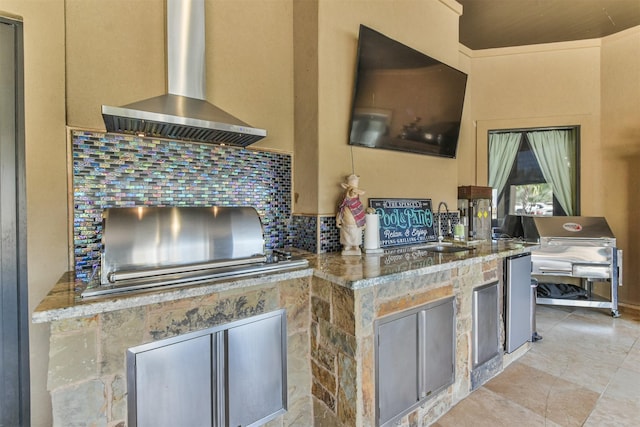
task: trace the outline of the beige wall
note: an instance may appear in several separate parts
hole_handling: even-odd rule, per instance
[[[411,0],[402,2],[350,0],[294,3],[290,0],[207,0],[207,99],[247,122],[268,129],[268,136],[252,147],[295,153],[294,167],[297,202],[294,206],[295,213],[333,213],[344,177],[351,172],[351,149],[346,142],[354,72],[358,25],[364,23],[453,66],[464,69],[467,60],[460,55],[457,41],[460,6],[452,1]],[[67,5],[67,122],[70,126],[104,130],[100,112],[100,104],[120,105],[160,94],[165,91],[163,0],[68,0]],[[455,160],[355,147],[353,161],[367,197],[429,197],[436,201],[444,200],[455,206],[457,165]],[[294,22],[296,50],[296,99],[294,104]],[[307,62],[317,51],[317,65]],[[452,180],[441,180],[441,176],[451,176]],[[293,20],[294,4],[298,13]]]
[[[294,136],[295,140],[294,149],[294,170],[293,183],[295,191],[294,204],[294,212],[298,214],[314,214],[318,212],[319,154],[318,91],[318,0],[294,1],[293,33],[294,37]]]
[[[640,204],[637,200],[637,185],[640,181],[636,166],[640,156],[640,125],[637,119],[640,108],[640,26],[605,39],[514,48],[467,52],[471,62],[470,95],[473,99],[471,113],[475,134],[476,156],[460,156],[459,179],[463,181],[475,164],[475,180],[478,185],[487,185],[487,134],[489,130],[567,125],[579,125],[581,130],[581,178],[580,183],[581,215],[606,216],[625,258],[624,283],[619,294],[621,302],[636,305],[640,305],[640,268],[633,263],[640,249],[636,243],[640,234],[640,229],[635,223]]]
[[[637,261],[640,257],[640,228],[638,220],[640,216],[640,200],[638,186],[640,179],[640,26],[603,39],[601,68],[602,78],[601,90],[602,106],[602,168],[603,210],[616,235],[618,244],[624,251],[624,284],[619,293],[621,301],[640,306],[640,266]]]
[[[397,197],[430,198],[436,203],[445,199],[450,206],[455,206],[457,194],[457,160],[385,150],[348,146],[349,121],[353,87],[358,33],[360,23],[368,26],[386,35],[464,71],[464,64],[460,63],[458,39],[458,21],[461,10],[457,3],[446,1],[413,0],[401,1],[374,0],[366,1],[352,0],[348,1],[320,1],[318,17],[319,23],[318,49],[319,63],[318,104],[318,141],[319,163],[318,214],[331,214],[335,212],[342,190],[340,184],[352,171],[352,161],[355,168],[355,173],[360,176],[360,186],[367,192],[362,198],[377,197]]]
[[[30,314],[63,272],[68,271],[67,204],[65,105],[64,41],[64,3],[44,0],[0,0],[0,11],[22,16],[24,24],[25,112],[26,139],[28,268],[29,308]],[[32,425],[36,427],[51,425],[51,403],[46,387],[49,341],[49,329],[47,324],[30,325],[31,399]]]
[[[254,126],[267,129],[269,135],[252,147],[293,153],[293,67],[292,0],[206,0],[206,67],[207,99],[229,113]],[[166,93],[164,0],[67,0],[67,118],[69,126],[105,130],[99,107],[103,104],[118,106]]]
[[[293,0],[207,0],[208,98],[253,125],[268,128],[269,136],[255,147],[295,152],[296,189],[304,189],[305,207],[294,206],[296,212],[333,214],[344,176],[351,173],[351,148],[346,144],[358,29],[360,22],[471,74],[457,160],[354,147],[353,160],[367,197],[428,197],[454,205],[457,185],[486,184],[486,130],[498,128],[577,124],[582,125],[582,213],[608,216],[626,251],[626,282],[621,294],[629,302],[639,304],[638,273],[631,260],[638,258],[639,228],[634,222],[640,208],[634,184],[640,181],[637,163],[639,155],[638,109],[640,56],[638,28],[622,37],[596,41],[484,52],[461,51],[458,42],[458,6],[449,0],[367,0],[321,1],[301,15],[294,33]],[[32,311],[68,266],[66,125],[103,130],[99,106],[104,103],[119,105],[163,93],[165,88],[163,32],[163,0],[0,0],[0,10],[25,18],[25,70],[29,283],[29,306]],[[31,325],[32,426],[50,426],[50,405],[46,385],[48,325]],[[294,46],[307,19],[317,20],[305,42],[296,46],[296,90],[308,88],[309,92],[297,102],[303,114],[294,120]],[[314,88],[313,77],[298,78],[307,60],[298,49],[311,56],[308,74],[318,73]],[[301,185],[299,171],[310,171],[311,185]],[[315,127],[315,135],[305,138],[305,129]]]
[[[253,125],[267,129],[268,137],[252,146],[259,149],[271,149],[292,153],[294,145],[293,102],[293,0],[207,0],[207,59],[208,99],[228,112]]]
[[[67,124],[70,126],[101,130],[105,129],[101,114],[101,104],[119,106],[165,93],[164,28],[164,0],[66,0],[66,38]]]
[[[472,82],[470,88],[474,98],[472,113],[476,130],[477,166],[477,185],[486,185],[488,170],[487,161],[487,130],[565,125],[581,125],[581,161],[582,171],[580,184],[582,189],[589,189],[581,199],[581,214],[586,215],[602,215],[602,190],[597,184],[602,178],[600,138],[600,41],[540,45],[535,47],[498,49],[473,52],[471,63]]]

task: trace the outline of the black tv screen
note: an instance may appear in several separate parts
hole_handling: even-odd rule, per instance
[[[452,158],[456,156],[467,78],[466,74],[361,24],[359,32],[357,63],[349,138],[350,145],[403,151]]]

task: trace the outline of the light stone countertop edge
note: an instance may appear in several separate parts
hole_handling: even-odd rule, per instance
[[[31,319],[33,323],[43,323],[74,318],[91,316],[107,312],[196,297],[237,289],[246,288],[294,279],[314,276],[352,290],[358,290],[386,284],[405,279],[531,252],[538,245],[527,245],[515,247],[502,247],[494,245],[487,246],[462,257],[425,255],[414,261],[413,256],[421,251],[410,248],[393,249],[377,256],[365,255],[358,257],[343,257],[338,253],[304,255],[309,261],[309,267],[299,269],[240,278],[223,279],[205,283],[172,287],[161,287],[146,291],[107,295],[83,299],[79,297],[81,282],[76,281],[72,271],[64,273],[60,279],[49,293],[34,310]],[[369,264],[374,264],[387,256],[398,257],[398,262],[390,261],[381,268],[371,269]],[[402,259],[402,256],[411,260]]]
[[[77,288],[77,283],[73,278],[73,272],[65,273],[51,291],[34,310],[31,319],[33,323],[43,323],[71,318],[91,316],[107,312],[178,300],[188,298],[204,296],[225,291],[263,285],[271,283],[300,278],[311,277],[314,271],[309,267],[277,273],[271,273],[249,277],[214,281],[208,283],[185,286],[158,288],[146,291],[106,295],[81,299]]]

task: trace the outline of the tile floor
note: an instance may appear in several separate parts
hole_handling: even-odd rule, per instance
[[[491,426],[594,426],[640,427],[640,312],[621,309],[622,317],[615,319],[611,317],[608,310],[538,305],[537,310],[537,331],[544,339],[533,344],[529,351],[496,376],[459,403],[433,425],[438,427]]]

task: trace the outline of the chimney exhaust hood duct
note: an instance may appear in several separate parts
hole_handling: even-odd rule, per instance
[[[248,146],[267,136],[266,130],[254,128],[210,103],[205,100],[205,27],[204,0],[167,0],[167,54],[168,94],[147,99],[120,107],[102,106],[102,115],[108,132],[126,133],[144,136],[186,140],[210,143],[221,143],[242,146]]]

